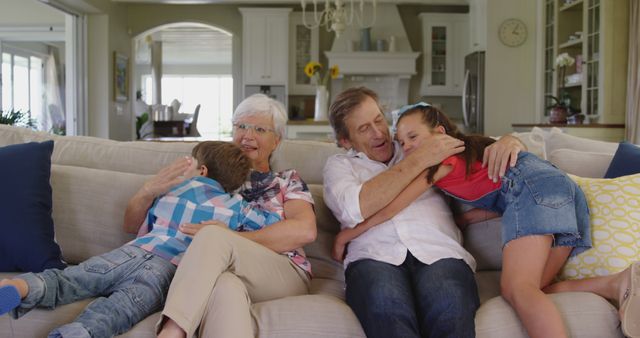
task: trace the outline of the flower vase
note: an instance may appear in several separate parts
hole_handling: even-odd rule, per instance
[[[315,107],[314,118],[315,121],[328,121],[328,116],[327,112],[328,108],[327,103],[328,105],[328,92],[326,86],[320,85],[316,87]]]

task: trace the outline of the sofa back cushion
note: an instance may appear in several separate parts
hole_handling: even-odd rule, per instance
[[[124,142],[84,136],[58,136],[43,132],[37,132],[27,129],[0,125],[0,145],[15,144],[29,142],[41,142],[47,140],[54,140],[55,144],[51,160],[53,164],[91,168],[148,175],[157,173],[160,169],[179,157],[189,155],[196,142]]]
[[[96,255],[112,250],[133,239],[135,235],[124,233],[123,228],[124,213],[129,199],[142,185],[151,176],[114,171],[63,165],[53,165],[51,183],[53,190],[53,215],[58,242],[61,246],[63,255],[66,261],[72,264],[76,264]]]
[[[338,147],[333,143],[313,141],[293,140],[283,140],[271,158],[272,169],[278,171],[295,168],[307,184],[323,184],[323,168],[328,157],[332,155],[345,152],[344,150]]]

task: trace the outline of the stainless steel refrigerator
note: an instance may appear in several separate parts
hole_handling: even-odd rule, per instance
[[[474,134],[472,133],[484,134],[484,89],[485,67],[485,51],[479,51],[470,54],[465,57],[465,62],[464,81],[462,98],[464,126],[464,132],[468,134]]]

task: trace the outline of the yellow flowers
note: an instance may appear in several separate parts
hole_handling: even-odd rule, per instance
[[[319,62],[311,61],[305,66],[304,70],[305,74],[310,78],[316,78],[316,84],[327,86],[329,78],[335,79],[339,74],[339,68],[336,64],[330,68],[329,71],[322,74],[324,67]]]

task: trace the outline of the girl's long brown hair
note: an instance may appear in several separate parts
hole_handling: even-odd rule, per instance
[[[456,125],[443,113],[437,109],[431,106],[425,107],[421,105],[402,114],[398,120],[398,122],[406,116],[417,114],[421,114],[423,122],[428,126],[433,129],[440,125],[444,127],[446,134],[463,141],[466,149],[461,153],[456,156],[462,156],[466,163],[466,176],[470,175],[473,162],[478,161],[482,161],[485,148],[496,141],[492,138],[481,135],[466,135],[459,131]],[[433,184],[435,174],[440,164],[427,168],[427,181]]]

